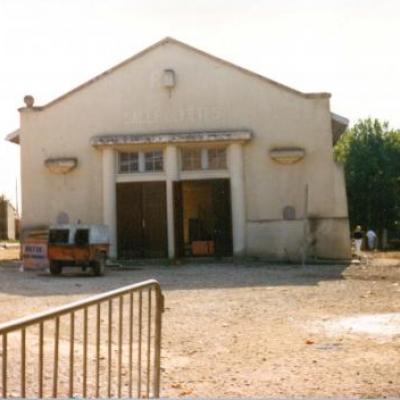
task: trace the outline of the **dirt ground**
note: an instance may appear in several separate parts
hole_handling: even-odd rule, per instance
[[[273,397],[294,396],[399,397],[400,390],[400,253],[377,253],[361,265],[315,265],[303,267],[294,265],[273,265],[260,262],[220,263],[171,266],[153,265],[137,265],[132,269],[110,270],[104,278],[89,278],[79,274],[57,277],[52,277],[42,272],[19,272],[19,262],[11,260],[19,254],[14,250],[0,250],[0,302],[1,308],[0,323],[93,294],[150,278],[159,279],[165,295],[166,310],[163,316],[162,381],[161,393],[162,397]]]

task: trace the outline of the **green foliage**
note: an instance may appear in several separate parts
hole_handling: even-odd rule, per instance
[[[335,147],[335,159],[344,164],[351,226],[359,224],[365,228],[370,227],[381,232],[383,228],[394,229],[400,220],[400,131],[390,130],[388,123],[383,123],[376,119],[370,119],[360,120],[350,129],[345,132]]]

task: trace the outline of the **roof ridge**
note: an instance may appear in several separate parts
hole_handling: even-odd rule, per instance
[[[332,94],[325,92],[316,92],[309,93],[303,92],[293,88],[269,78],[265,76],[233,63],[213,55],[205,51],[192,46],[188,44],[171,37],[165,37],[163,40],[167,42],[170,41],[196,52],[223,64],[230,66],[252,76],[256,77],[296,94],[300,95],[307,98],[324,97],[330,97]]]

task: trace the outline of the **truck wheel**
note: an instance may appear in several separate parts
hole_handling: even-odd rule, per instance
[[[50,262],[50,273],[53,275],[60,275],[62,272],[62,268],[61,264],[57,261],[53,261],[55,260],[51,261]]]
[[[93,272],[95,276],[103,276],[105,272],[106,262],[106,260],[104,256],[100,256],[96,258],[96,259],[93,263]]]

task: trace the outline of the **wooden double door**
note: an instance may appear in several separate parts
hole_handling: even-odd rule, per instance
[[[127,259],[136,258],[162,258],[167,257],[168,250],[166,200],[166,186],[165,182],[132,182],[128,183],[117,183],[116,191],[117,203],[117,229],[118,257]]]

